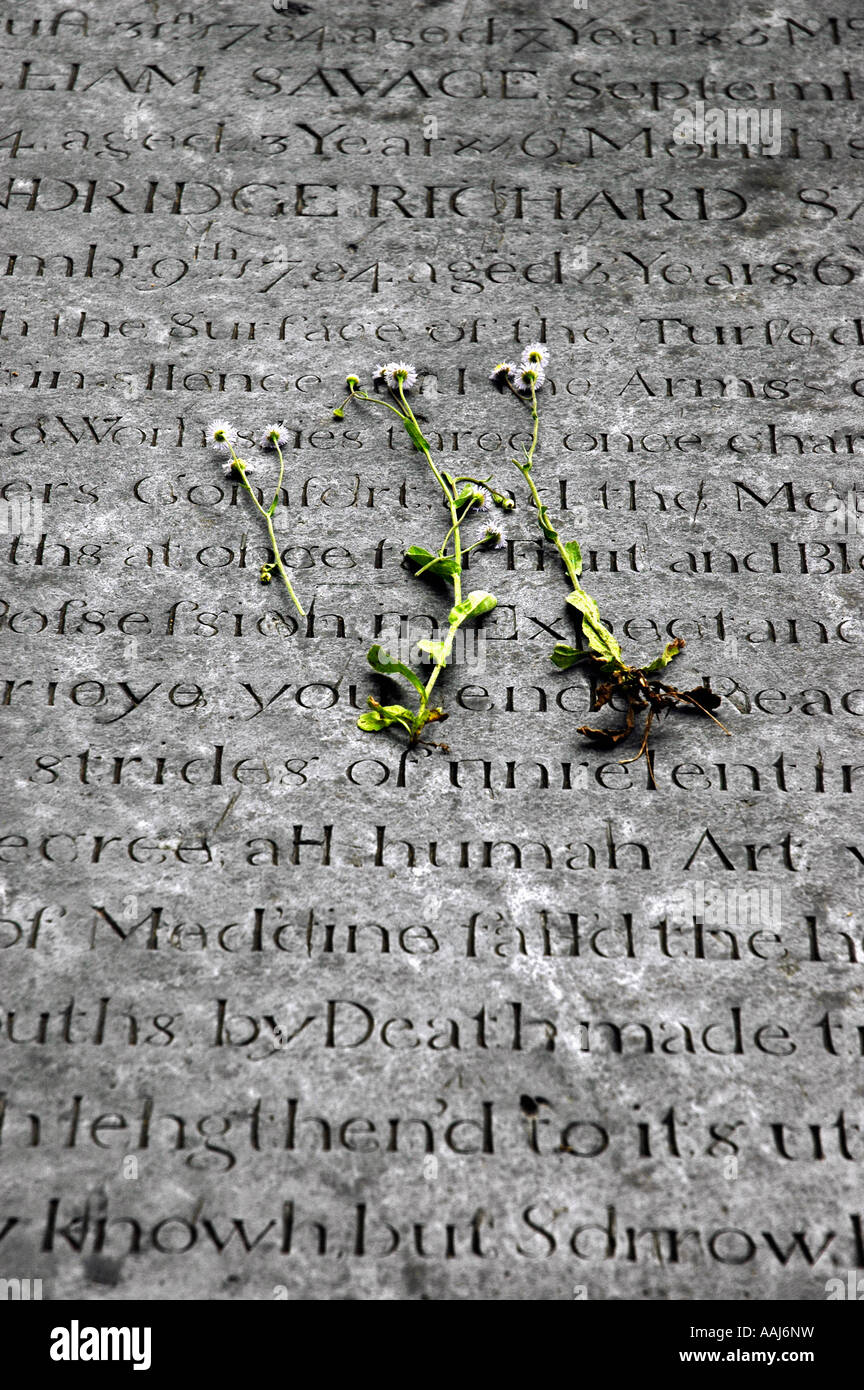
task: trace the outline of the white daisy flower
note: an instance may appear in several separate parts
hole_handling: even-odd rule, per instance
[[[403,362],[389,362],[379,366],[375,375],[382,378],[392,390],[397,390],[401,384],[403,391],[407,391],[416,383],[418,375],[414,365]]]
[[[488,529],[478,533],[478,540],[489,548],[497,550],[504,548],[506,543],[500,532]]]
[[[270,423],[265,429],[259,442],[261,448],[267,449],[274,448],[277,443],[281,443],[286,436],[286,431],[283,423]]]
[[[232,445],[236,443],[236,432],[234,428],[229,422],[222,420],[214,420],[208,424],[205,431],[209,443],[220,452],[230,453]]]
[[[509,380],[517,391],[530,393],[532,384],[536,390],[541,387],[545,379],[545,373],[542,366],[526,365],[521,365],[509,374]]]
[[[515,364],[505,361],[496,363],[490,375],[490,379],[494,382],[501,382],[505,378],[510,376],[516,369]]]
[[[548,365],[549,358],[549,354],[546,348],[537,341],[526,346],[522,354],[521,361],[523,367],[528,366],[544,368]]]

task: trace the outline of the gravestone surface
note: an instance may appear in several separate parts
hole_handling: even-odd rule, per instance
[[[863,19],[848,8],[689,4],[340,3],[58,6],[4,6],[0,144],[2,448],[2,919],[0,923],[0,1276],[39,1280],[50,1299],[824,1299],[827,1281],[864,1267],[861,960],[862,555],[856,503],[864,445],[860,124]],[[518,505],[466,522],[466,543],[498,525],[504,543],[471,551],[466,585],[496,595],[435,687],[449,715],[410,750],[403,730],[358,729],[368,697],[410,702],[411,688],[373,673],[365,653],[446,622],[447,582],[411,574],[405,548],[437,549],[449,525],[436,480],[393,414],[345,398],[345,377],[396,359],[418,368],[410,398],[439,469],[486,478]],[[531,435],[526,405],[488,380],[493,365],[539,340],[549,353],[534,477],[564,536],[582,542],[585,584],[634,665],[686,638],[668,679],[724,696],[717,720],[675,710],[652,729],[653,763],[583,738],[591,694],[585,668],[550,663],[555,642],[584,645],[565,574],[512,461]],[[231,423],[262,498],[276,487],[277,457],[256,447],[266,425],[285,422],[285,477],[274,526],[303,619],[279,579],[258,583],[270,552],[262,519],[205,434],[218,419]]]

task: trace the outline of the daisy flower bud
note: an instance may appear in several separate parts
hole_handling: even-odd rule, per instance
[[[236,441],[236,432],[231,424],[223,420],[214,420],[207,425],[205,432],[209,443],[221,452],[230,454],[232,446]]]
[[[542,344],[536,342],[527,345],[522,354],[521,361],[523,367],[529,366],[544,369],[548,365],[549,357],[548,352]]]
[[[352,373],[346,377],[346,383],[350,391],[355,391],[360,384],[360,380],[357,375]]]

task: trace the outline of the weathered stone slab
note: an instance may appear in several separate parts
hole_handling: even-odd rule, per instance
[[[53,1299],[824,1299],[826,1280],[864,1265],[860,1201],[861,927],[861,459],[860,18],[727,8],[459,4],[265,5],[174,12],[161,6],[11,7],[5,23],[0,141],[2,413],[3,867],[0,1129],[0,1275],[39,1279]],[[465,583],[499,599],[436,688],[451,717],[411,752],[402,733],[359,730],[368,697],[410,698],[367,666],[367,648],[447,621],[448,590],[402,563],[407,546],[437,547],[449,525],[434,478],[393,415],[352,402],[334,419],[346,377],[395,358],[417,365],[412,401],[437,465],[453,474],[490,475],[518,506],[491,514],[504,545],[472,552]],[[580,641],[564,573],[512,461],[531,435],[525,408],[487,380],[493,364],[539,339],[550,352],[534,478],[565,536],[582,541],[585,583],[634,665],[683,636],[673,678],[686,690],[709,681],[731,738],[705,718],[673,712],[654,731],[654,786],[637,741],[605,751],[580,738],[591,695],[583,668],[555,670],[553,643]],[[286,471],[275,527],[304,618],[279,582],[257,583],[270,552],[260,516],[205,439],[210,420],[229,420],[263,498],[276,484],[276,457],[256,447],[266,424],[284,420]]]

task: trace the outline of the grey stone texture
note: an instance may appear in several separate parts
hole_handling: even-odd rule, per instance
[[[861,21],[841,3],[813,14],[764,6],[428,3],[271,5],[7,6],[0,100],[2,464],[2,995],[0,999],[0,1275],[42,1279],[46,1298],[62,1299],[822,1300],[829,1279],[864,1265],[861,1109],[862,554],[856,509],[863,447]],[[479,641],[438,682],[449,717],[421,748],[355,727],[368,695],[407,698],[368,668],[365,651],[404,617],[444,618],[448,594],[402,565],[405,546],[438,544],[448,523],[434,479],[392,415],[354,404],[334,419],[346,377],[397,357],[418,367],[414,406],[442,468],[493,477],[516,501],[501,549],[472,553],[468,583],[498,596]],[[590,714],[586,675],[550,664],[553,642],[579,640],[562,567],[540,534],[513,461],[530,423],[521,405],[489,384],[490,367],[540,338],[551,352],[535,475],[565,535],[583,542],[587,584],[634,664],[685,636],[673,676],[684,689],[709,679],[731,738],[705,718],[672,713],[654,732],[656,788],[635,743],[597,750],[576,732]],[[310,617],[300,622],[279,582],[257,583],[267,549],[260,519],[204,439],[214,417],[236,424],[253,479],[275,486],[275,458],[253,446],[268,421],[289,427],[279,543]],[[675,129],[717,111],[728,143],[675,143]],[[762,140],[728,141],[741,107],[763,113]]]

